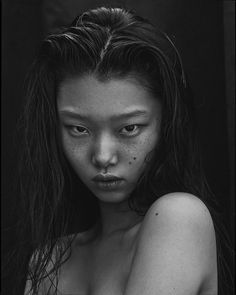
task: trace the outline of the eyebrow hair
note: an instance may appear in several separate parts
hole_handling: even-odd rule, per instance
[[[122,119],[126,119],[131,117],[146,116],[148,115],[148,112],[144,110],[135,110],[127,112],[120,114],[116,114],[111,116],[110,119],[117,120]],[[89,120],[90,118],[89,116],[81,114],[78,113],[70,110],[62,110],[58,112],[63,116],[69,117],[71,118],[85,120]]]

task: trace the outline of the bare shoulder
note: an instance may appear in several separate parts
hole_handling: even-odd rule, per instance
[[[40,254],[39,250],[36,249],[32,254],[28,265],[28,272],[25,285],[24,294],[25,295],[32,295],[34,294],[32,278],[32,272],[33,272],[35,267],[36,267],[37,262],[40,258]],[[39,295],[44,294],[45,285],[45,281],[43,280],[42,280],[38,288],[38,293]]]
[[[162,238],[170,241],[179,240],[182,236],[181,246],[192,243],[193,249],[201,247],[202,251],[201,254],[207,257],[209,253],[212,253],[212,249],[216,249],[215,233],[213,221],[210,212],[204,202],[192,194],[176,192],[178,193],[171,193],[163,196],[154,202],[147,212],[143,222],[141,234],[144,233],[145,237],[147,232],[155,239],[155,237],[159,240]]]
[[[48,290],[53,286],[55,278],[54,274],[54,270],[56,263],[56,258],[60,252],[61,254],[61,259],[65,262],[70,254],[67,248],[68,242],[71,246],[77,235],[72,235],[72,234],[67,236],[59,238],[57,243],[54,246],[51,253],[47,251],[48,245],[39,251],[37,248],[33,253],[30,259],[28,267],[28,274],[25,287],[24,295],[33,295],[32,284],[32,276],[30,275],[37,265],[41,264],[40,267],[42,271],[41,275],[43,278],[38,281],[38,289],[37,294],[47,294]]]
[[[150,290],[149,294],[160,294],[164,295],[173,293],[177,295],[202,294],[198,291],[206,285],[204,292],[208,292],[208,288],[212,288],[210,294],[215,294],[216,287],[216,244],[214,227],[210,212],[204,203],[197,197],[190,194],[177,192],[165,195],[155,201],[146,214],[141,226],[137,242],[133,265],[129,278],[125,295],[136,294],[141,291],[141,294],[145,294],[145,287]]]
[[[155,223],[157,219],[151,217],[157,216],[160,218],[165,217],[167,223],[168,221],[191,222],[195,223],[205,226],[209,229],[213,226],[213,223],[210,212],[204,202],[197,197],[193,195],[188,193],[177,192],[175,193],[171,193],[163,196],[154,202],[148,211],[145,218],[146,223],[150,225],[150,221]]]

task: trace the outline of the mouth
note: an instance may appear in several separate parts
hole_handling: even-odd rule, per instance
[[[102,174],[100,174],[96,176],[91,180],[93,180],[97,188],[99,188],[103,190],[113,190],[117,189],[121,186],[124,181],[124,179],[118,177],[113,175],[108,174],[104,175]]]

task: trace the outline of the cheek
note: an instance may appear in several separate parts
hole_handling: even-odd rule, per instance
[[[87,150],[85,146],[79,146],[75,144],[71,141],[67,139],[64,136],[63,142],[62,140],[63,150],[65,155],[71,165],[76,171],[84,169],[84,166],[86,166],[85,161],[85,160],[87,157]]]
[[[129,156],[128,163],[130,168],[133,167],[133,169],[140,169],[144,168],[146,163],[151,156],[151,153],[155,147],[157,142],[156,138],[153,138],[151,139],[147,137],[148,138],[145,138],[136,142],[129,151]]]

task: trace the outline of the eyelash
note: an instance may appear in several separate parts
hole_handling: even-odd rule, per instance
[[[120,134],[125,137],[132,137],[138,134],[140,130],[141,126],[142,127],[146,125],[136,124],[132,124],[125,126],[119,130],[121,131],[126,128],[132,126],[137,127],[133,129],[135,130],[128,131]],[[70,132],[73,136],[81,136],[86,135],[89,133],[79,132],[78,134],[78,130],[76,131],[72,130],[75,128],[82,128],[85,132],[86,128],[82,126],[66,125],[65,126]]]
[[[137,127],[133,129],[135,130],[133,130],[129,132],[129,130],[126,134],[125,132],[125,136],[131,137],[137,135],[140,130],[141,126],[142,126],[144,125],[136,124],[130,124],[132,125],[128,125],[122,128],[121,130],[125,129],[126,128],[131,126],[134,127],[132,126]]]
[[[78,130],[76,131],[72,129],[75,129],[81,128],[85,130],[86,130],[86,128],[81,126],[67,125],[65,125],[65,126],[73,136],[79,136],[87,134],[88,133],[79,132],[78,134]]]

